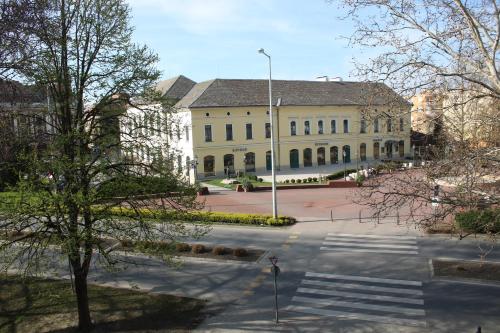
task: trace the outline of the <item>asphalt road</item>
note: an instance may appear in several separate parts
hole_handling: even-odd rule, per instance
[[[332,222],[303,222],[291,227],[277,229],[256,227],[216,226],[201,242],[214,245],[252,247],[269,250],[259,263],[246,263],[186,261],[182,266],[174,268],[157,259],[138,257],[128,257],[120,270],[112,272],[103,269],[96,259],[89,281],[96,283],[206,299],[210,302],[207,309],[208,317],[197,332],[368,332],[372,333],[393,332],[476,332],[477,326],[482,326],[482,332],[500,332],[500,285],[485,285],[441,280],[431,277],[429,259],[440,257],[479,259],[479,241],[472,238],[461,240],[440,236],[424,236],[410,225],[397,226],[393,221],[383,221],[379,224],[359,223],[356,219]],[[280,324],[274,324],[273,278],[269,270],[270,264],[266,258],[276,254],[281,272],[278,277]],[[51,273],[67,278],[67,262],[57,259]],[[487,260],[500,261],[500,251],[496,248],[488,255]]]

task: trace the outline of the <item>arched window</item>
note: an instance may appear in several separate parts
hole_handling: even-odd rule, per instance
[[[245,154],[245,172],[255,172],[255,153],[251,152],[249,152]]]
[[[311,167],[312,165],[312,149],[308,148],[307,148],[303,150],[303,159],[304,167]]]
[[[379,131],[379,120],[380,119],[376,118],[374,120],[374,133],[378,133]]]
[[[402,140],[400,141],[399,142],[399,155],[400,157],[404,157],[405,153],[404,148],[404,141]]]
[[[373,145],[373,155],[374,159],[378,160],[380,157],[380,144],[377,142],[376,141]]]
[[[290,126],[290,130],[291,136],[295,136],[296,134],[296,123],[295,121],[291,121]]]
[[[230,176],[234,174],[234,154],[225,154],[223,158],[224,160],[224,174],[228,176]]]
[[[334,134],[336,133],[336,120],[331,120],[331,133]]]
[[[310,135],[310,121],[305,121],[304,124],[304,134],[306,135]]]
[[[323,124],[323,120],[319,120],[318,123],[318,134],[323,134],[324,132]]]
[[[325,165],[325,148],[323,147],[321,147],[317,149],[317,162],[318,166],[323,165]]]
[[[360,146],[360,160],[362,161],[366,161],[366,145],[365,143],[361,143]]]
[[[333,146],[331,147],[330,148],[330,163],[333,164],[338,164],[338,148],[337,146]]]
[[[343,124],[343,131],[344,133],[348,133],[349,131],[348,120],[346,119],[344,119]]]
[[[290,160],[290,168],[299,168],[299,151],[296,149],[292,149],[289,154]]]
[[[214,156],[210,155],[209,156],[205,156],[203,160],[204,160],[204,176],[206,177],[215,175],[215,171],[214,167],[215,161]]]
[[[342,149],[342,155],[344,164],[345,163],[349,163],[351,162],[350,153],[350,146],[348,145],[344,145]]]

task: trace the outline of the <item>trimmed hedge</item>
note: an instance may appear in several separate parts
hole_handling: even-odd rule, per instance
[[[102,183],[98,190],[100,197],[107,198],[129,196],[162,193],[171,192],[175,192],[179,190],[178,183],[170,178],[161,177],[145,176],[137,177],[139,176],[124,176],[122,177],[118,177]]]
[[[344,178],[344,172],[343,170],[335,173],[331,174],[327,176],[326,177],[327,180],[335,180],[339,179]],[[348,174],[356,172],[356,169],[347,169],[345,172],[346,177]]]
[[[500,233],[500,209],[471,210],[466,212],[457,213],[455,217],[455,221],[458,227],[466,231],[474,233]]]
[[[174,210],[168,211],[164,210],[140,209],[136,211],[134,209],[122,207],[115,207],[110,209],[111,214],[118,216],[133,217],[138,217],[138,213],[143,218],[174,220],[182,221],[203,222],[225,223],[232,224],[268,225],[273,226],[282,226],[291,225],[296,223],[296,218],[285,216],[280,216],[276,219],[269,215],[255,214],[230,213],[216,212],[205,212],[201,211],[189,213]],[[95,212],[100,212],[96,207]]]

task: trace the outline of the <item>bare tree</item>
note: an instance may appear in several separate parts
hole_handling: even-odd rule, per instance
[[[371,187],[366,187],[359,201],[373,208],[374,215],[384,215],[400,207],[409,207],[408,212],[414,220],[427,226],[452,218],[457,212],[488,206],[495,206],[498,202],[500,150],[498,138],[500,109],[499,43],[500,39],[500,5],[498,0],[463,1],[459,0],[338,0],[333,2],[340,3],[347,11],[347,18],[355,22],[356,28],[348,41],[353,45],[381,50],[379,55],[371,59],[357,59],[355,75],[367,80],[384,82],[406,98],[420,94],[430,94],[439,98],[439,106],[428,120],[440,125],[439,142],[416,158],[433,161],[412,172],[390,174],[371,181]],[[399,117],[409,112],[409,108],[393,107],[390,102],[386,107],[385,117]],[[371,104],[364,111],[368,120],[374,122],[380,115]],[[366,94],[377,97],[385,93],[379,91]]]
[[[44,149],[34,149],[19,157],[26,167],[14,189],[19,195],[0,221],[0,229],[6,233],[14,231],[20,236],[0,244],[4,268],[12,267],[23,269],[25,273],[36,273],[50,255],[54,255],[54,244],[68,257],[75,284],[79,318],[78,327],[84,331],[92,327],[87,292],[87,277],[93,260],[97,257],[107,264],[117,263],[104,239],[163,240],[173,244],[179,237],[196,237],[206,232],[205,228],[192,228],[168,219],[158,224],[146,220],[147,213],[158,214],[198,208],[195,188],[189,184],[181,169],[174,166],[176,154],[168,133],[175,124],[175,114],[152,89],[159,75],[156,65],[158,57],[147,48],[131,42],[132,30],[129,25],[129,8],[123,0],[52,0],[39,2],[45,8],[30,17],[33,22],[26,31],[23,23],[11,25],[12,33],[27,34],[34,47],[32,57],[20,66],[9,67],[17,77],[41,87],[48,92],[47,111],[28,116],[31,120],[38,123],[48,142]],[[165,185],[154,199],[141,195],[149,189],[148,177],[154,177]],[[132,212],[127,220],[115,215],[121,208]],[[40,135],[35,135],[33,141],[39,140]]]

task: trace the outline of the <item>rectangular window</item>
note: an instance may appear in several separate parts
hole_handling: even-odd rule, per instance
[[[343,122],[343,131],[344,133],[348,133],[349,132],[348,121],[346,118]]]
[[[398,130],[403,131],[404,131],[404,119],[402,118],[398,119],[400,120],[400,125],[399,123],[400,127],[399,125],[400,129]]]
[[[324,121],[320,120],[318,122],[318,134],[322,134],[324,133],[323,128],[323,122]]]
[[[290,126],[291,136],[295,136],[296,134],[296,122],[294,121],[293,120],[290,124]]]
[[[360,124],[360,133],[366,133],[366,120],[363,118],[362,117]]]
[[[336,120],[331,120],[331,133],[334,134],[336,133]]]
[[[270,123],[265,123],[265,138],[271,138],[271,127]]]
[[[184,126],[185,134],[185,138],[186,142],[189,142],[189,126]]]
[[[233,135],[232,124],[226,124],[226,140],[228,141],[232,141],[233,139]]]
[[[392,118],[388,118],[387,121],[387,132],[392,132]]]
[[[210,125],[205,125],[205,142],[212,142],[212,126]]]
[[[246,139],[249,140],[253,139],[252,126],[252,124],[251,123],[247,123],[246,126]]]
[[[310,135],[310,123],[309,121],[305,121],[304,124],[304,135]]]
[[[379,122],[378,118],[375,118],[374,121],[374,133],[378,133],[379,131]]]

